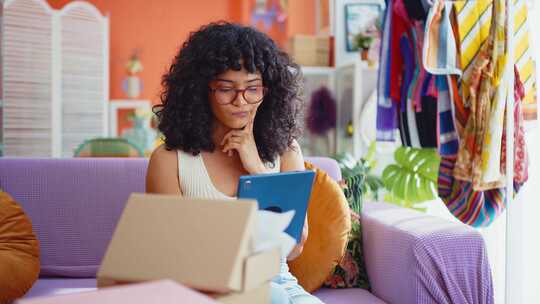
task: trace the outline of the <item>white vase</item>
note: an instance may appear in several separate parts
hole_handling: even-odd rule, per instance
[[[133,121],[134,121],[134,127],[127,129],[123,132],[122,137],[127,139],[137,146],[145,153],[152,151],[153,146],[155,141],[157,137],[157,131],[149,127],[145,118],[139,117],[135,117]]]
[[[126,93],[129,98],[138,98],[141,92],[141,87],[142,87],[140,78],[136,76],[128,76],[126,80]]]

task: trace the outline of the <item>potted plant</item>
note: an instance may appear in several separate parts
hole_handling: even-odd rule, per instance
[[[361,56],[362,60],[367,60],[368,58],[368,53],[371,46],[374,41],[374,37],[371,33],[367,32],[360,32],[354,36],[354,44],[355,48],[361,50]]]
[[[386,166],[380,178],[371,172],[376,163],[375,158],[375,142],[371,142],[367,155],[359,160],[354,159],[351,155],[346,154],[335,157],[339,164],[346,187],[346,196],[351,198],[351,210],[359,214],[365,200],[379,200],[379,194],[385,195],[381,199],[385,202],[420,211],[426,210],[418,205],[438,198],[437,187],[437,182],[440,157],[435,149],[423,148],[400,147],[394,152],[395,163]]]
[[[377,200],[379,191],[383,186],[382,181],[376,176],[371,173],[372,168],[377,164],[374,159],[375,153],[375,142],[372,142],[366,156],[358,160],[348,153],[339,155],[335,157],[340,167],[342,174],[342,178],[341,185],[350,208],[351,218],[351,228],[349,235],[345,254],[325,283],[325,285],[334,288],[354,288],[358,287],[370,290],[370,285],[368,276],[365,265],[362,244],[362,230],[360,218],[363,204],[365,200],[372,199]]]
[[[341,171],[343,180],[347,183],[349,193],[352,198],[351,209],[359,214],[361,210],[364,200],[369,199],[379,200],[379,189],[383,188],[383,184],[382,179],[372,173],[372,170],[376,165],[375,155],[376,151],[376,143],[374,140],[369,146],[367,154],[359,160],[356,159],[348,153],[341,154],[334,157],[338,163]]]

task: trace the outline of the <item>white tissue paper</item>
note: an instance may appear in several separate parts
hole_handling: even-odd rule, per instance
[[[295,211],[293,210],[283,213],[279,213],[263,210],[259,210],[257,213],[257,222],[256,227],[251,238],[252,242],[252,249],[254,253],[269,249],[277,246],[281,246],[282,256],[286,257],[291,251],[296,244],[296,240],[286,233],[284,232],[294,217]]]

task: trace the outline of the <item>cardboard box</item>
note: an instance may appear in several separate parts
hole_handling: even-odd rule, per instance
[[[97,275],[98,288],[120,284],[162,279],[171,279],[192,288],[206,292],[218,293],[245,292],[266,285],[280,270],[280,248],[253,254],[249,250],[249,241],[256,217],[257,206],[255,201],[238,200],[232,201],[199,200],[187,199],[177,196],[166,195],[132,194],[118,223]]]
[[[218,302],[210,297],[202,294],[169,280],[157,281],[102,289],[90,292],[84,292],[65,295],[42,297],[27,299],[22,299],[16,302],[19,304],[67,304],[71,303],[84,304],[93,304],[97,303],[104,304],[116,304],[120,303],[141,304],[153,303],[168,304],[186,303],[199,304],[216,304]]]
[[[297,64],[305,66],[329,66],[330,60],[330,37],[323,37],[308,35],[294,35],[289,42],[289,53]]]

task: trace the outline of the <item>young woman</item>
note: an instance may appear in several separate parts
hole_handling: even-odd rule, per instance
[[[252,28],[228,23],[212,23],[191,34],[180,50],[162,81],[164,89],[161,96],[162,104],[155,108],[159,121],[159,129],[165,137],[165,144],[156,149],[151,157],[147,175],[147,192],[174,194],[190,197],[222,199],[235,199],[239,176],[245,175],[304,170],[303,157],[296,139],[299,135],[299,122],[297,118],[301,105],[298,98],[299,80],[298,66],[266,35]],[[272,303],[322,303],[317,298],[304,291],[290,272],[284,256],[280,274],[272,281]],[[296,246],[286,259],[292,260],[299,256],[308,235],[308,224],[306,220],[302,242]]]

